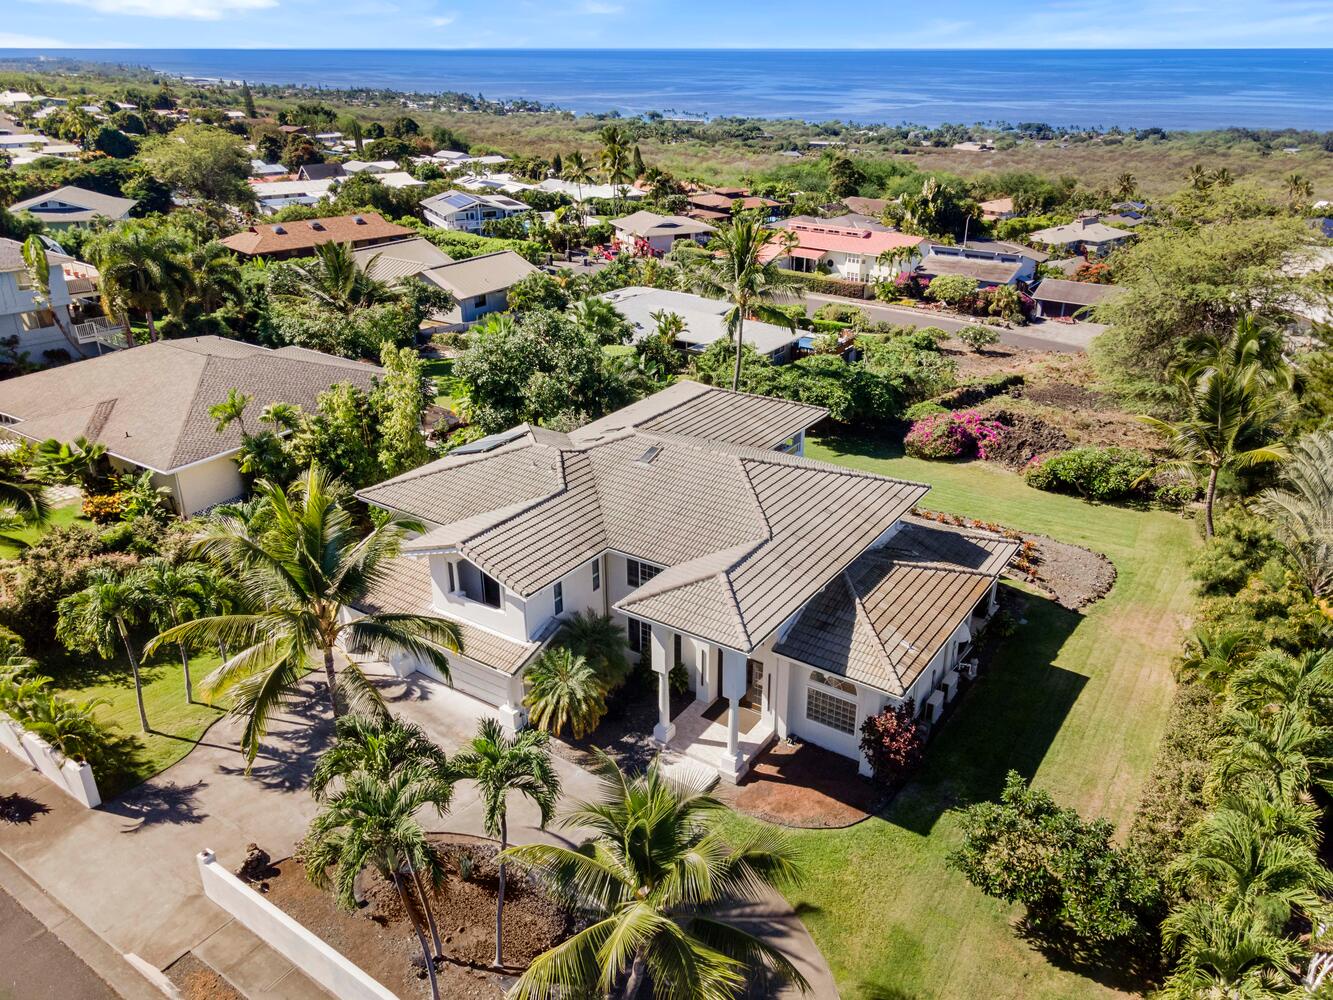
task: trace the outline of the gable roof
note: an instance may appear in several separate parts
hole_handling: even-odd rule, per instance
[[[0,382],[0,412],[16,421],[8,429],[34,441],[55,438],[66,442],[82,435],[105,445],[110,453],[132,463],[164,473],[236,450],[241,444],[240,429],[235,423],[219,434],[207,410],[235,388],[253,397],[250,412],[256,414],[271,402],[287,402],[312,410],[318,394],[339,383],[350,382],[367,389],[381,369],[308,350],[286,348],[276,351],[220,337],[206,336],[147,344]]]
[[[383,281],[391,281],[406,277],[418,275],[432,268],[453,262],[450,257],[424,237],[414,237],[403,240],[387,242],[353,250],[353,258],[358,266],[372,278]]]
[[[1077,220],[1072,223],[1031,232],[1027,238],[1031,241],[1054,245],[1058,245],[1085,242],[1096,244],[1128,239],[1136,234],[1129,231],[1117,229],[1096,221]]]
[[[875,257],[887,250],[899,248],[917,248],[927,241],[926,237],[913,236],[899,232],[883,232],[866,229],[831,226],[824,220],[813,222],[788,220],[784,228],[796,236],[799,248],[821,253],[841,252]],[[761,259],[770,260],[786,255],[786,251],[780,243],[772,242],[761,253]]]
[[[658,236],[689,236],[709,234],[715,232],[715,228],[701,221],[682,216],[674,215],[665,216],[645,210],[641,210],[624,217],[613,220],[611,224],[614,228],[642,238],[648,238]]]
[[[468,298],[506,289],[538,270],[520,255],[511,250],[504,250],[446,263],[423,272],[422,277],[451,292],[458,298]]]
[[[72,223],[90,221],[96,218],[121,219],[137,204],[135,200],[103,194],[74,186],[65,186],[49,192],[13,203],[7,209],[12,213],[28,211],[37,217],[46,221]],[[74,208],[42,210],[33,208],[47,201],[59,201]]]
[[[257,224],[222,240],[223,244],[238,253],[250,256],[300,250],[312,250],[317,246],[331,242],[361,243],[415,235],[411,229],[385,221],[378,213],[369,212],[360,214],[281,223]]]
[[[520,595],[531,595],[608,548],[668,568],[617,604],[621,611],[743,651],[752,650],[921,498],[929,487],[816,462],[769,449],[774,439],[757,448],[647,428],[663,424],[679,428],[685,411],[706,431],[714,404],[741,409],[754,397],[696,387],[666,402],[633,414],[622,412],[567,435],[525,425],[465,448],[423,468],[360,492],[365,500],[425,519],[437,526],[405,546],[405,553],[458,552]]]
[[[867,551],[834,579],[805,607],[797,621],[775,648],[779,654],[901,698],[986,593],[1018,549],[1019,543],[988,533],[948,528],[907,518],[885,545]]]
[[[1112,285],[1051,278],[1044,278],[1031,295],[1036,301],[1047,301],[1081,305],[1094,305],[1105,301],[1121,290],[1118,286]]]
[[[27,266],[23,256],[23,242],[6,238],[0,238],[0,273],[25,270]],[[46,255],[48,262],[52,264],[75,260],[71,257],[48,249]]]

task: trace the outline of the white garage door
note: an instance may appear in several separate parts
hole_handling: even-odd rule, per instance
[[[508,699],[509,680],[507,676],[459,655],[449,655],[450,679],[454,688],[487,704],[498,707],[506,703]],[[429,675],[438,677],[438,672],[432,667],[423,665],[422,670]]]

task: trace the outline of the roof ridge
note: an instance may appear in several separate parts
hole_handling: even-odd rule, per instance
[[[747,648],[753,646],[751,634],[744,621],[735,591],[734,584],[729,573],[724,571],[714,575],[721,578],[724,584],[724,594],[729,599],[728,603],[729,609],[734,617],[738,628],[738,632]]]
[[[181,450],[189,415],[194,412],[201,393],[204,381],[210,367],[216,359],[215,355],[203,354],[205,361],[200,368],[188,403],[184,411],[186,419],[182,420],[172,444],[169,468],[174,469],[179,467],[177,456]],[[156,343],[170,343],[164,340]]]
[[[906,689],[898,663],[880,638],[865,607],[863,599],[850,575],[850,567],[840,574],[853,601],[854,628],[857,621],[869,629],[875,648],[898,685],[905,693]],[[890,626],[888,630],[897,641],[896,645],[900,646],[906,642],[902,635]],[[907,647],[912,648],[909,642]]]

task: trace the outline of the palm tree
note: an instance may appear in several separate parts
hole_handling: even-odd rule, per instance
[[[624,130],[615,125],[607,125],[600,131],[599,136],[603,146],[600,156],[602,170],[610,184],[615,188],[618,210],[623,209],[624,188],[632,179],[632,159],[629,136]]]
[[[88,585],[83,590],[59,601],[56,636],[66,647],[79,652],[95,652],[105,660],[114,657],[117,638],[122,643],[132,671],[138,712],[143,733],[151,731],[144,704],[139,658],[135,653],[129,636],[129,626],[136,621],[142,609],[137,588],[125,577],[108,568],[99,568],[90,572]]]
[[[606,689],[596,669],[583,657],[564,646],[550,646],[524,676],[530,687],[523,703],[528,707],[531,722],[540,729],[559,737],[566,727],[570,728],[575,739],[580,739],[595,729],[607,711],[605,699]]]
[[[216,432],[221,433],[232,423],[236,421],[243,437],[248,436],[244,420],[244,413],[249,404],[253,401],[253,396],[246,394],[235,388],[231,388],[223,402],[210,406],[208,411],[210,418],[214,420]]]
[[[1265,490],[1260,496],[1258,506],[1272,527],[1290,562],[1315,596],[1319,598],[1333,596],[1333,430],[1326,429],[1308,434],[1294,444],[1290,460],[1283,466],[1283,488]]]
[[[1309,718],[1323,718],[1333,702],[1333,650],[1307,650],[1295,656],[1276,650],[1268,650],[1255,657],[1252,663],[1232,677],[1227,690],[1228,704],[1241,711],[1255,713],[1273,712],[1285,706],[1307,713]]]
[[[593,182],[593,173],[580,150],[574,150],[564,159],[562,176],[564,180],[576,184],[578,192],[578,201],[582,206],[582,185]]]
[[[59,483],[79,486],[88,492],[107,479],[109,468],[105,445],[97,442],[90,442],[82,435],[69,442],[62,442],[54,438],[45,439],[37,444],[34,450],[34,463],[41,478]]]
[[[1207,900],[1191,900],[1167,917],[1161,928],[1167,945],[1179,956],[1176,971],[1169,977],[1159,995],[1165,1000],[1198,1000],[1209,997],[1230,1000],[1272,1000],[1290,994],[1284,990],[1296,968],[1297,946],[1293,940],[1272,929],[1260,918],[1229,913]]]
[[[131,578],[131,583],[138,589],[142,606],[146,609],[150,622],[161,631],[181,624],[185,620],[201,613],[206,605],[203,578],[210,575],[200,563],[188,562],[173,563],[168,559],[157,557],[144,560]],[[186,704],[193,703],[189,648],[185,641],[177,641],[183,672]]]
[[[1197,191],[1203,191],[1208,189],[1212,183],[1212,174],[1201,164],[1194,164],[1190,168],[1187,174],[1187,179],[1191,187]]]
[[[189,288],[190,297],[203,313],[211,313],[238,299],[242,293],[242,281],[235,255],[226,247],[215,239],[197,246],[188,253],[191,281]]]
[[[739,390],[742,367],[744,322],[751,315],[762,321],[794,329],[795,321],[790,314],[770,304],[779,295],[801,296],[803,288],[794,276],[778,267],[773,259],[765,259],[773,248],[782,248],[785,235],[765,228],[757,214],[743,213],[720,227],[708,245],[709,255],[702,256],[691,265],[688,277],[693,290],[708,297],[727,299],[733,306],[726,315],[728,330],[735,343],[735,361],[732,389]],[[787,242],[795,238],[790,232],[785,232]]]
[[[34,478],[31,470],[15,470],[0,473],[0,507],[7,509],[22,523],[33,524],[45,522],[50,513],[45,484],[40,478]]]
[[[1258,715],[1247,712],[1231,712],[1227,718],[1232,734],[1217,757],[1212,785],[1221,789],[1242,778],[1253,777],[1272,789],[1292,795],[1298,794],[1314,783],[1329,788],[1333,759],[1329,754],[1333,728],[1311,722],[1300,708],[1284,705],[1274,714]]]
[[[1117,198],[1122,201],[1128,200],[1132,199],[1137,190],[1137,184],[1136,179],[1132,173],[1125,172],[1120,174],[1116,179],[1115,188],[1115,193]]]
[[[611,302],[599,296],[588,296],[577,301],[569,308],[568,315],[581,327],[595,336],[598,343],[602,345],[616,345],[623,344],[630,338],[631,326]]]
[[[1284,178],[1288,199],[1293,209],[1310,200],[1313,196],[1313,183],[1298,173],[1293,173]]]
[[[181,241],[170,232],[153,228],[142,222],[115,227],[98,236],[94,244],[94,251],[100,275],[100,286],[104,308],[109,315],[121,315],[127,337],[132,337],[125,309],[141,312],[145,317],[151,341],[158,340],[154,314],[178,305],[194,280]]]
[[[260,420],[271,425],[277,430],[290,432],[295,430],[300,426],[302,413],[301,409],[298,405],[282,402],[274,402],[266,406],[260,415]]]
[[[556,641],[583,658],[594,668],[604,688],[608,690],[618,685],[630,672],[630,664],[626,654],[624,631],[611,616],[597,614],[591,611],[580,611],[561,622]]]
[[[579,988],[610,993],[624,977],[623,1000],[634,1000],[651,974],[655,997],[739,997],[747,970],[763,967],[807,990],[808,984],[787,958],[772,946],[718,919],[714,912],[732,902],[755,898],[764,887],[796,878],[801,869],[788,839],[774,828],[755,829],[734,844],[727,843],[715,829],[726,808],[706,790],[689,787],[665,778],[656,760],[642,776],[628,777],[608,755],[598,750],[595,768],[604,792],[599,801],[581,803],[561,821],[567,826],[591,827],[596,837],[585,849],[536,844],[510,848],[509,857],[539,872],[558,892],[592,917],[592,924],[534,960],[509,994],[516,1000],[545,1000]]]
[[[104,731],[95,718],[96,709],[112,704],[105,698],[97,697],[78,702],[47,691],[41,691],[23,703],[22,727],[43,739],[69,760],[83,761],[103,743]]]
[[[418,774],[428,791],[426,800],[442,818],[452,802],[455,775],[444,751],[429,739],[420,727],[386,713],[373,716],[345,715],[336,719],[334,743],[318,758],[309,786],[312,797],[318,802],[326,800],[331,785],[336,779],[345,783],[360,774],[385,784],[396,774],[411,772]],[[427,891],[417,872],[413,871],[414,886],[421,899],[436,958],[442,957],[442,945]]]
[[[148,643],[151,651],[168,642],[220,641],[244,647],[205,678],[204,689],[211,697],[234,693],[233,713],[247,718],[241,743],[252,762],[272,714],[297,691],[306,672],[313,667],[312,649],[322,663],[330,706],[336,718],[345,708],[382,711],[382,702],[370,681],[353,662],[335,670],[335,651],[341,647],[367,649],[385,658],[391,653],[404,653],[429,663],[448,677],[446,650],[461,651],[458,626],[442,618],[414,613],[373,613],[351,620],[347,613],[382,579],[407,532],[423,530],[418,523],[391,518],[361,537],[354,517],[343,501],[341,488],[316,466],[286,489],[262,479],[253,489],[262,499],[262,510],[250,524],[228,515],[207,524],[196,540],[197,549],[223,573],[235,578],[243,611],[205,617],[170,628]]]
[[[76,357],[81,354],[81,348],[68,320],[67,306],[56,306],[51,297],[50,276],[51,272],[47,249],[40,236],[32,235],[23,242],[21,252],[32,286],[34,304],[50,312],[58,328],[69,344]]]
[[[1214,535],[1213,514],[1219,473],[1225,469],[1239,469],[1287,459],[1289,451],[1281,442],[1263,443],[1275,434],[1279,395],[1275,385],[1278,374],[1266,367],[1261,356],[1264,333],[1252,323],[1242,320],[1232,341],[1219,347],[1211,358],[1190,361],[1175,371],[1173,382],[1177,407],[1184,416],[1175,422],[1148,416],[1138,418],[1166,437],[1175,458],[1161,467],[1182,470],[1195,477],[1206,473],[1205,520],[1207,538]]]
[[[1213,171],[1212,176],[1212,182],[1219,187],[1228,187],[1235,183],[1235,179],[1234,175],[1230,169],[1226,167],[1222,167]]]
[[[1221,690],[1230,678],[1255,652],[1254,638],[1250,630],[1225,626],[1211,627],[1200,626],[1186,643],[1185,652],[1181,660],[1179,671],[1181,678],[1200,681],[1216,691]]]
[[[343,313],[349,313],[363,306],[385,301],[393,297],[388,285],[369,276],[376,259],[369,260],[364,269],[358,265],[351,244],[330,242],[317,247],[314,256],[303,262],[291,262],[279,273],[290,277],[294,285],[289,289],[283,288],[275,293],[280,299],[302,301],[313,299],[327,307]]]
[[[408,890],[404,874],[416,881],[419,872],[436,886],[443,881],[443,865],[414,815],[432,800],[433,786],[427,774],[415,769],[393,772],[387,779],[361,772],[350,774],[343,789],[330,799],[324,810],[313,820],[305,843],[304,860],[308,879],[323,890],[332,887],[337,903],[349,911],[357,909],[356,878],[369,866],[392,883],[415,932],[431,985],[432,997],[440,1000],[435,968],[417,906],[428,912],[431,904],[425,895],[416,900]]]
[[[504,851],[507,847],[507,800],[510,793],[516,792],[529,798],[539,809],[543,827],[551,820],[560,791],[560,780],[551,761],[548,734],[540,730],[525,729],[512,736],[507,736],[497,719],[485,717],[480,723],[477,735],[453,758],[454,773],[477,782],[484,806],[484,828],[489,836],[499,838],[501,853],[498,857],[498,885],[496,919],[495,967],[502,967],[502,920],[505,890],[506,867]]]

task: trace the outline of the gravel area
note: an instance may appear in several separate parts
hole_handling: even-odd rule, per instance
[[[187,952],[165,970],[166,975],[176,988],[182,1000],[246,1000],[243,995],[209,965],[191,952]]]
[[[1116,580],[1116,566],[1105,556],[1091,550],[1038,535],[1028,535],[1024,539],[1035,543],[1038,559],[1034,583],[1049,593],[1060,606],[1072,610],[1078,610],[1101,599],[1110,591]]]

